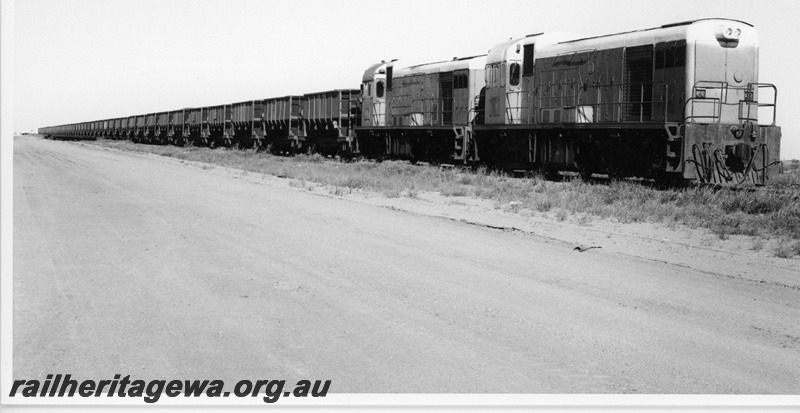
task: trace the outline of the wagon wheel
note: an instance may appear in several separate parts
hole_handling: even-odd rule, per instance
[[[337,150],[336,156],[337,156],[341,159],[345,160],[347,162],[351,162],[353,159],[353,152],[350,146],[348,145],[343,145],[337,148]]]
[[[408,159],[411,165],[416,165],[418,161],[417,157],[413,148],[412,146],[412,149],[409,154]]]
[[[595,171],[595,167],[590,157],[584,155],[578,159],[576,163],[577,169],[579,176],[582,181],[589,181],[593,172]]]
[[[615,181],[621,180],[624,178],[624,174],[622,168],[618,165],[615,164],[610,166],[607,169],[607,173],[610,179],[613,180],[617,180]]]

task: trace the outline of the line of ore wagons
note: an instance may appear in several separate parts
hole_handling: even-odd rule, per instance
[[[308,149],[325,152],[349,147],[357,117],[358,99],[360,93],[359,89],[339,89],[329,91],[256,100],[252,100],[206,107],[190,108],[59,126],[40,128],[39,133],[74,138],[89,138],[104,137],[114,139],[129,139],[135,142],[158,143],[237,146],[259,148],[270,144],[277,150],[295,151]]]

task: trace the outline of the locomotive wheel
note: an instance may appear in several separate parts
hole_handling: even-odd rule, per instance
[[[668,173],[660,170],[654,179],[658,187],[667,188],[679,188],[687,185],[689,181],[685,180],[681,173]]]
[[[587,182],[592,179],[591,178],[592,172],[591,168],[583,167],[579,167],[579,171],[578,172],[580,177],[582,181]]]
[[[344,147],[346,148],[339,148],[339,149],[336,154],[340,159],[342,159],[347,162],[351,162],[352,161],[354,157],[352,151],[349,147]]]
[[[541,166],[540,171],[545,180],[551,181],[555,181],[560,180],[561,176],[558,173],[558,169],[556,166],[546,163]]]
[[[614,165],[610,165],[607,169],[607,172],[609,179],[614,180],[621,180],[624,178],[624,174],[622,168],[618,165],[616,164],[612,164]]]
[[[577,167],[579,176],[581,180],[585,182],[590,180],[592,174],[595,170],[595,167],[588,159],[584,158],[583,161],[577,163]]]

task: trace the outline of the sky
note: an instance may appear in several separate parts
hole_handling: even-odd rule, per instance
[[[12,73],[3,72],[3,84],[13,84],[13,131],[32,131],[39,127],[170,110],[337,89],[358,88],[363,71],[374,62],[399,58],[423,62],[483,54],[496,43],[538,32],[567,31],[593,36],[647,28],[699,18],[723,17],[747,21],[755,26],[760,36],[760,81],[778,85],[777,124],[783,128],[781,159],[800,159],[800,98],[800,83],[794,75],[800,65],[798,53],[800,2],[795,0],[666,0],[572,0],[568,1],[502,0],[485,1],[451,0],[354,1],[306,0],[269,1],[261,0],[27,0],[0,0],[13,8],[12,42],[3,36],[3,48],[13,47]]]

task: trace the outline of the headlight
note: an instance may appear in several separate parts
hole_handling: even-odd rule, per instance
[[[729,26],[719,26],[716,32],[716,37],[722,40],[738,40],[742,34],[742,30],[740,28]]]

